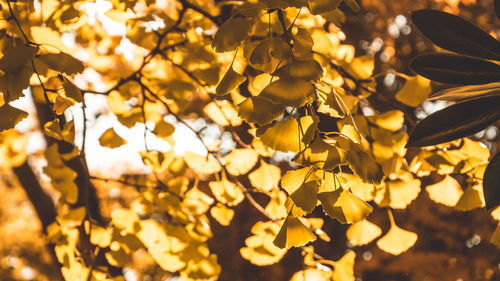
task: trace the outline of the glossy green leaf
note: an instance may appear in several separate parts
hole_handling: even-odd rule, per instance
[[[431,40],[435,44],[442,48],[459,53],[463,54],[487,59],[500,60],[500,43],[490,35],[469,22],[457,16],[437,10],[424,9],[412,12],[411,15],[413,22],[423,34]]]
[[[445,83],[468,85],[476,85],[499,81],[500,79],[500,65],[487,61],[467,56],[439,53],[434,53],[432,54],[424,54],[416,57],[411,63],[411,68],[417,73],[425,77],[434,81]]]
[[[486,207],[487,210],[491,210],[500,204],[500,151],[492,158],[485,171],[483,179],[483,189]]]
[[[486,127],[500,118],[500,97],[494,96],[467,101],[452,105],[442,110],[436,112],[430,115],[417,124],[417,125],[410,134],[407,146],[428,146],[446,142],[468,136],[478,132],[486,128]]]

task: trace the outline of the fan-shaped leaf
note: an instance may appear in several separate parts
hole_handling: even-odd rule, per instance
[[[316,237],[309,228],[306,227],[298,217],[292,216],[288,216],[285,220],[282,226],[273,243],[279,248],[289,248],[293,246],[297,247],[302,246],[316,239]]]
[[[47,65],[49,68],[59,72],[63,72],[67,74],[73,74],[82,72],[84,69],[83,63],[79,60],[68,54],[62,52],[57,54],[49,54],[41,55],[38,59]]]
[[[251,20],[244,18],[231,18],[222,24],[216,33],[212,42],[212,46],[216,52],[224,52],[233,51],[248,35],[252,26]]]
[[[410,134],[407,146],[428,146],[446,142],[468,136],[482,130],[495,121],[500,118],[500,96],[489,97],[467,101],[453,105],[434,113],[427,117],[419,123]]]
[[[451,14],[436,10],[423,9],[411,13],[412,20],[419,30],[435,44],[445,49],[463,54],[487,59],[500,60],[500,43],[487,33],[483,31],[471,23],[461,18]]]
[[[29,115],[26,112],[11,106],[8,104],[4,104],[4,105],[0,107],[0,116],[2,116],[0,123],[0,131],[3,131],[9,129],[14,128],[15,125],[23,119],[27,117]]]
[[[285,109],[285,106],[278,104],[273,103],[266,99],[258,97],[249,97],[238,105],[238,113],[241,118],[250,123],[256,123],[262,125],[268,123],[282,115]]]
[[[323,70],[321,66],[317,61],[313,60],[297,60],[282,67],[273,73],[274,76],[278,76],[283,79],[284,78],[298,79],[311,80],[315,81],[319,79],[323,75]]]
[[[497,153],[490,162],[487,167],[484,174],[483,181],[483,187],[486,209],[489,210],[499,205],[500,205],[500,153]]]
[[[488,83],[500,80],[500,65],[484,60],[466,56],[440,53],[434,53],[432,54],[425,54],[418,56],[412,60],[411,67],[414,71],[423,76],[434,81],[445,83],[468,85],[476,85]]]
[[[297,79],[287,78],[285,79],[280,79],[269,84],[259,95],[259,97],[267,99],[274,103],[282,104],[288,106],[298,107],[304,105],[310,98],[314,91],[314,87],[311,82],[301,79]]]
[[[238,73],[233,70],[232,65],[227,71],[223,78],[222,79],[219,83],[216,89],[216,94],[219,95],[225,95],[235,89],[242,83],[246,81],[246,77]]]

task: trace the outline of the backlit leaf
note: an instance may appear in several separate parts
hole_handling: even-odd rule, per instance
[[[237,48],[241,42],[246,39],[251,29],[252,25],[250,20],[245,18],[231,18],[224,22],[217,31],[212,42],[212,46],[216,52],[226,52],[235,50],[236,46]]]
[[[371,122],[375,124],[381,128],[392,131],[395,131],[400,130],[404,123],[404,113],[398,110],[390,110],[392,111],[387,111],[373,116],[369,116],[368,119]]]
[[[317,127],[317,121],[310,116],[305,116],[298,119],[289,119],[271,124],[264,127],[260,127],[257,131],[257,136],[261,139],[264,144],[273,149],[285,152],[298,152],[305,148],[311,140],[310,138]]]
[[[210,174],[215,173],[221,170],[221,167],[219,163],[214,158],[209,156],[205,157],[195,153],[194,152],[186,151],[184,157],[184,159],[189,166],[193,169],[200,173],[205,174]]]
[[[423,76],[434,81],[445,83],[468,85],[478,85],[493,82],[500,80],[500,65],[484,60],[466,56],[442,53],[434,53],[430,54],[423,54],[413,59],[410,66],[414,71]]]
[[[62,52],[57,54],[47,54],[39,56],[38,59],[47,65],[51,69],[71,75],[71,74],[80,73],[84,70],[84,66],[81,61],[68,54]]]
[[[418,236],[416,233],[399,228],[396,224],[392,223],[391,224],[390,230],[381,238],[377,241],[377,246],[382,250],[386,252],[394,255],[398,255],[406,251],[414,245],[417,240]]]
[[[309,228],[307,228],[304,224],[298,217],[294,216],[288,216],[284,221],[282,226],[276,237],[273,242],[278,248],[282,248],[299,247],[305,245],[310,242],[316,240],[316,237]]]
[[[312,84],[306,80],[300,79],[284,78],[286,79],[280,79],[269,84],[259,95],[259,97],[267,99],[274,103],[282,104],[288,106],[292,106],[296,107],[304,105],[307,102],[311,100],[311,96],[314,92],[314,88]]]
[[[248,176],[251,184],[256,188],[264,190],[269,191],[278,186],[281,176],[281,171],[279,167],[274,165],[269,164],[264,161],[260,161],[260,166]]]
[[[473,209],[480,208],[485,206],[485,200],[483,192],[483,186],[479,183],[469,185],[464,192],[455,206],[455,209],[463,211],[468,211]]]
[[[307,269],[299,271],[294,274],[290,280],[291,281],[305,281],[309,280],[320,281],[329,281],[331,276],[331,272],[326,272],[328,271],[321,270],[314,268],[307,268]]]
[[[353,281],[355,280],[354,271],[354,267],[355,259],[356,255],[354,251],[351,250],[346,253],[342,258],[335,262],[333,274],[333,281]]]
[[[209,183],[210,189],[218,201],[229,206],[236,206],[244,199],[244,195],[242,191],[238,186],[227,179],[224,178],[219,181],[213,181]]]
[[[498,223],[496,228],[490,239],[490,243],[491,243],[497,246],[498,247],[500,247],[500,223]],[[498,14],[500,14],[499,12]]]
[[[361,221],[369,215],[372,211],[372,207],[361,199],[350,192],[341,188],[331,192],[322,192],[318,194],[318,198],[321,202],[324,212],[331,217],[336,219],[340,222],[344,224],[349,223],[356,223]]]
[[[406,81],[402,88],[396,93],[395,98],[399,101],[409,106],[416,107],[426,100],[431,92],[430,82],[431,81],[421,76],[417,75],[418,76],[409,77]]]
[[[478,132],[482,130],[500,118],[500,96],[494,96],[467,101],[452,105],[442,110],[436,112],[430,115],[417,124],[417,125],[410,134],[408,146],[425,146],[438,144],[465,137]]]
[[[326,0],[309,0],[308,3],[312,14],[319,14],[334,10],[335,9],[339,6],[342,1],[343,0],[332,0],[334,1]]]
[[[235,176],[245,174],[249,171],[254,167],[258,160],[258,154],[255,150],[251,149],[234,149],[228,154],[223,158],[226,163],[225,167],[230,174]]]
[[[250,97],[248,98],[238,105],[238,113],[240,117],[249,123],[256,123],[262,125],[268,123],[282,115],[285,109],[284,105],[273,103],[269,100],[257,96],[255,97]]]
[[[222,225],[227,227],[230,223],[234,215],[234,210],[226,207],[222,204],[218,203],[210,209],[210,213],[213,218]]]
[[[288,64],[287,64],[279,69],[273,73],[274,76],[278,76],[282,79],[298,79],[311,80],[316,81],[320,79],[323,73],[323,70],[321,66],[317,61],[313,60],[297,60]]]
[[[356,246],[360,246],[365,245],[369,243],[381,235],[382,231],[378,226],[370,222],[365,219],[352,225],[347,229],[346,234],[348,240],[351,245]]]
[[[411,202],[417,198],[420,191],[420,180],[415,179],[389,181],[385,184],[387,184],[386,194],[389,198],[389,207],[397,209],[403,209],[407,207]]]
[[[463,193],[459,183],[452,177],[447,174],[444,179],[437,183],[427,186],[426,190],[429,194],[430,198],[437,203],[452,207],[456,205]]]
[[[242,83],[246,81],[246,77],[238,73],[233,70],[232,66],[231,65],[222,79],[217,86],[216,90],[216,94],[219,95],[225,95],[229,93],[235,89]]]
[[[442,48],[462,54],[488,59],[500,60],[500,43],[487,33],[483,31],[471,23],[457,16],[437,10],[422,9],[411,13],[412,20],[419,30],[435,44]]]
[[[317,195],[319,184],[319,182],[315,181],[310,181],[303,184],[289,196],[293,201],[295,205],[293,208],[298,207],[307,213],[311,213],[317,205],[317,199],[318,201]]]
[[[104,132],[99,139],[100,144],[105,147],[112,148],[116,148],[121,146],[127,143],[127,141],[120,136],[115,132],[113,128],[110,128]]]
[[[298,165],[304,166],[308,166],[313,165],[321,169],[328,170],[333,169],[341,165],[347,164],[347,156],[345,152],[332,145],[326,143],[319,138],[316,138],[306,149],[297,154],[294,160]]]
[[[63,140],[62,131],[60,126],[59,119],[58,120],[57,118],[52,121],[47,122],[44,126],[44,133],[48,136],[53,138],[57,140]]]

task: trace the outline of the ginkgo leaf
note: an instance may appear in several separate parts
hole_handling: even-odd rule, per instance
[[[356,223],[361,221],[371,213],[372,207],[361,199],[350,192],[341,188],[331,192],[322,192],[318,194],[318,198],[321,202],[322,208],[326,214],[344,224],[349,223]]]
[[[461,211],[467,211],[485,206],[485,199],[483,193],[483,186],[479,183],[475,183],[477,184],[472,184],[467,187],[460,198],[454,208]]]
[[[371,76],[373,72],[374,68],[374,59],[373,57],[368,55],[363,55],[365,56],[360,56],[353,59],[350,64],[346,67],[349,72],[355,77],[358,79],[369,79]]]
[[[237,126],[241,125],[242,121],[239,117],[235,107],[230,103],[226,101],[216,102],[215,101],[208,104],[203,108],[203,112],[211,119],[216,123],[221,126]]]
[[[344,173],[343,172],[342,177],[346,179],[352,193],[357,196],[361,199],[365,201],[369,201],[373,200],[374,196],[375,188],[374,184],[367,183],[365,182],[359,177],[355,175],[351,174]]]
[[[230,18],[222,24],[215,34],[212,42],[212,46],[216,52],[224,52],[233,51],[241,42],[247,38],[252,26],[251,20],[244,18]]]
[[[108,228],[106,228],[96,225],[92,224],[92,225],[90,229],[90,242],[93,244],[103,248],[108,247],[111,242],[112,236],[112,229]]]
[[[285,192],[282,191],[277,189],[273,189],[271,192],[269,201],[265,208],[265,211],[274,219],[281,219],[286,217],[287,215],[287,211],[285,205],[286,199],[287,201],[287,196]]]
[[[420,180],[416,179],[401,180],[391,181],[386,182],[386,194],[389,198],[389,207],[396,209],[403,209],[407,207],[411,202],[417,198],[421,190],[420,186],[421,184]]]
[[[410,134],[408,146],[424,146],[433,145],[450,141],[465,137],[478,132],[482,130],[500,118],[500,96],[488,97],[466,101],[452,105],[442,110],[436,112],[428,116],[417,124]]]
[[[281,185],[289,194],[293,193],[305,183],[310,181],[321,180],[314,172],[314,167],[306,167],[304,168],[287,171],[283,176],[281,180]]]
[[[334,270],[332,276],[333,281],[353,281],[355,280],[354,271],[354,267],[355,259],[356,255],[354,251],[351,250],[346,253],[343,257],[334,263]]]
[[[217,86],[216,90],[216,94],[219,95],[225,95],[229,93],[235,89],[242,83],[246,81],[246,76],[244,76],[238,73],[233,70],[232,66],[231,65],[224,76]]]
[[[377,246],[382,250],[386,252],[394,255],[398,255],[406,251],[414,245],[417,240],[418,236],[416,233],[405,230],[400,228],[395,224],[391,224],[390,230],[381,238],[377,242]]]
[[[301,28],[298,28],[298,32],[294,35],[293,40],[294,43],[293,52],[296,56],[303,57],[308,57],[311,55],[314,42],[311,36],[310,32],[305,29]]]
[[[375,124],[381,128],[391,131],[395,131],[400,130],[404,123],[404,114],[402,111],[396,110],[390,110],[392,111],[387,111],[373,116],[369,116],[368,119],[370,122]]]
[[[57,54],[45,54],[36,58],[44,63],[51,69],[71,75],[71,74],[80,73],[84,70],[84,66],[81,61],[68,54],[62,52]]]
[[[72,228],[80,226],[85,218],[86,214],[86,210],[85,207],[81,207],[73,209],[72,209],[68,211],[64,214],[58,215],[56,219],[58,223],[66,227]]]
[[[287,251],[286,249],[281,249],[275,246],[272,242],[279,230],[279,226],[275,222],[269,221],[267,222],[258,222],[252,227],[251,231],[253,235],[245,240],[246,247],[241,248],[240,252],[242,256],[253,264],[261,266],[270,265],[276,263],[284,256]]]
[[[437,203],[452,207],[456,205],[463,193],[459,183],[452,177],[447,174],[444,179],[437,183],[427,186],[426,190],[429,194],[430,198]]]
[[[60,126],[59,119],[58,120],[57,118],[52,121],[47,122],[44,126],[44,133],[48,136],[53,138],[57,140],[63,140],[63,138],[62,131]]]
[[[328,170],[334,169],[340,165],[344,165],[347,164],[347,156],[345,152],[332,145],[326,143],[319,138],[316,138],[307,148],[295,156],[293,160],[299,165],[304,166],[308,166],[313,165],[321,169]]]
[[[402,88],[395,94],[395,99],[407,105],[412,107],[416,107],[426,100],[431,92],[430,82],[431,81],[421,76],[417,75],[417,76],[408,77]]]
[[[234,210],[226,207],[222,204],[218,203],[210,209],[210,213],[213,218],[222,225],[227,227],[230,223],[234,215]]]
[[[205,157],[190,151],[186,151],[184,155],[184,159],[189,166],[190,167],[200,173],[205,174],[212,174],[220,171],[221,167],[219,163],[214,158],[209,156]]]
[[[303,184],[296,190],[290,195],[290,197],[295,205],[294,207],[298,207],[307,213],[311,213],[317,205],[318,198],[317,198],[319,183],[318,181],[310,181]]]
[[[458,55],[443,53],[432,53],[430,54],[423,54],[418,56],[412,60],[410,66],[414,71],[423,76],[434,81],[445,83],[468,85],[478,85],[493,82],[500,80],[500,66],[494,63],[488,61],[467,56]]]
[[[258,153],[254,149],[249,149],[243,148],[245,149],[235,149],[225,156],[223,159],[226,164],[225,166],[227,170],[230,174],[235,176],[245,174],[253,168],[257,162],[259,157]]]
[[[314,131],[317,127],[317,119],[310,116],[305,116],[298,119],[289,119],[261,127],[257,131],[257,136],[261,139],[264,144],[273,149],[285,152],[298,152],[305,148],[310,141]]]
[[[307,269],[299,271],[295,273],[294,274],[290,280],[291,281],[306,281],[310,280],[319,281],[329,281],[331,277],[331,272],[326,271],[317,269],[315,268],[307,268]]]
[[[498,223],[496,228],[490,239],[490,243],[491,243],[499,247],[500,247],[500,223]],[[498,14],[500,14],[499,12]]]
[[[81,90],[76,86],[72,83],[65,79],[63,83],[63,87],[65,95],[70,98],[71,98],[77,102],[84,102],[84,99]]]
[[[310,229],[306,227],[302,221],[298,217],[294,216],[288,216],[284,221],[282,226],[276,237],[273,242],[277,247],[283,249],[283,248],[298,247],[302,246],[312,241],[316,240],[316,237]]]
[[[196,187],[192,187],[189,191],[186,192],[184,201],[182,203],[182,207],[187,210],[191,214],[196,215],[200,215],[206,213],[215,200],[205,193],[201,191]]]
[[[246,99],[238,105],[238,113],[240,117],[249,123],[256,123],[260,125],[266,124],[276,119],[284,113],[285,107],[284,105],[273,103],[266,99],[257,96],[255,97],[250,97]]]
[[[281,177],[281,169],[277,166],[269,164],[261,160],[260,162],[260,166],[248,176],[251,184],[256,188],[268,191],[272,190],[275,187],[277,187]]]
[[[236,206],[244,199],[244,195],[242,190],[235,184],[224,178],[219,181],[215,181],[209,182],[210,189],[218,201],[229,206]]]
[[[424,9],[411,12],[411,17],[413,22],[421,32],[435,44],[445,49],[462,54],[487,59],[500,60],[500,43],[494,38],[482,30],[471,23],[457,16],[437,10]]]
[[[120,136],[115,132],[113,128],[110,128],[104,132],[99,139],[100,144],[105,147],[112,148],[116,148],[121,146],[127,143],[127,141]]]
[[[372,155],[360,149],[359,145],[356,144],[350,140],[346,141],[344,138],[344,143],[347,142],[348,144],[347,146],[343,146],[345,151],[347,149],[348,162],[350,166],[356,175],[360,177],[363,181],[368,183],[377,184],[381,182],[384,177],[384,173],[382,168],[375,160]]]
[[[486,169],[484,173],[483,180],[483,186],[486,209],[489,210],[499,205],[500,205],[500,185],[499,187],[500,181],[499,177],[500,175],[500,153],[497,153],[491,160]]]
[[[370,222],[365,219],[352,225],[347,229],[346,234],[348,240],[351,245],[356,246],[360,246],[365,245],[369,243],[381,235],[382,231],[378,226]]]
[[[342,1],[343,0],[332,0],[334,1],[326,0],[309,0],[308,2],[311,13],[316,15],[319,14],[334,10],[339,6]]]
[[[315,92],[314,87],[309,81],[301,79],[284,78],[273,82],[266,87],[259,95],[259,97],[267,99],[274,103],[282,104],[288,106],[298,107],[303,105],[307,102],[311,100],[311,95]]]
[[[167,138],[173,134],[175,130],[174,126],[169,123],[166,122],[162,119],[160,119],[155,125],[153,132],[156,136],[158,136],[162,138]]]
[[[323,70],[321,66],[317,61],[313,60],[297,60],[290,63],[280,68],[271,75],[275,76],[279,76],[281,80],[282,79],[298,79],[311,80],[316,81],[320,79],[323,73]]]
[[[16,124],[20,122],[24,118],[28,117],[28,113],[26,112],[11,106],[8,104],[4,104],[4,105],[0,107],[0,116],[2,116],[0,123],[0,132],[6,130],[14,128]]]

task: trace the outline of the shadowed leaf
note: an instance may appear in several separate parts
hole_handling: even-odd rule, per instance
[[[23,119],[27,117],[29,115],[26,112],[11,106],[8,104],[4,104],[4,105],[0,107],[0,116],[2,117],[0,123],[0,131],[8,130],[9,129],[14,128],[15,125]]]
[[[251,21],[245,18],[231,18],[225,22],[221,26],[216,33],[212,42],[212,46],[216,52],[224,52],[233,51],[248,35],[252,26]]]
[[[421,121],[410,134],[409,140],[407,146],[428,146],[446,142],[468,136],[482,130],[495,121],[500,118],[500,97],[496,96],[467,101],[453,105],[432,114]]]
[[[430,100],[443,100],[458,101],[456,102],[472,99],[495,96],[500,96],[500,82],[496,82],[494,83],[490,83],[483,85],[477,85],[456,87],[448,89],[443,90],[436,93],[432,94]]]
[[[438,46],[448,50],[463,54],[487,59],[500,60],[500,43],[487,33],[483,31],[471,23],[454,15],[440,11],[434,10],[425,9],[412,12],[411,16],[414,23],[422,33]]]
[[[471,57],[451,54],[436,53],[434,54],[424,54],[416,57],[411,63],[411,67],[414,71],[423,76],[434,81],[445,83],[469,85],[476,85],[488,83],[500,80],[500,65],[484,60]]]
[[[483,187],[486,209],[489,210],[499,205],[500,205],[500,153],[497,153],[490,162],[487,167],[484,174],[483,181]]]

